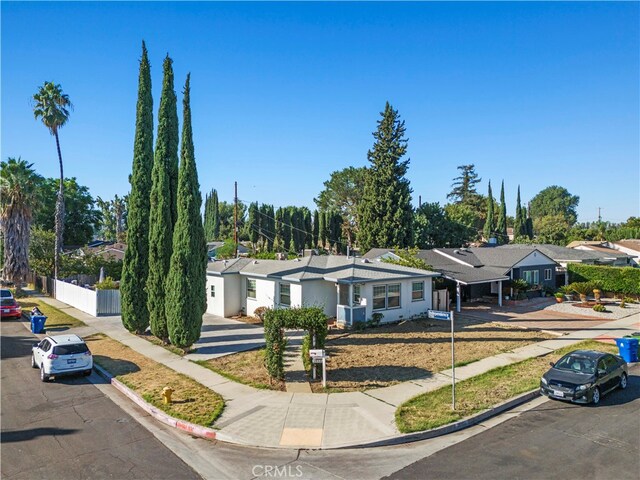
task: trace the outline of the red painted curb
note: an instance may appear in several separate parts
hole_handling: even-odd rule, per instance
[[[186,421],[177,419],[167,414],[161,410],[150,404],[140,396],[100,367],[94,366],[98,372],[109,380],[112,385],[158,421],[170,426],[181,430],[191,435],[215,441],[217,432],[213,429],[194,424]]]

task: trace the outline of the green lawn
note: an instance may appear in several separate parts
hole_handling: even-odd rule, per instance
[[[475,377],[456,383],[456,410],[451,410],[451,387],[447,386],[434,391],[416,396],[398,407],[395,417],[398,429],[404,433],[427,430],[451,423],[484,411],[515,396],[537,388],[542,375],[549,367],[549,362],[555,361],[568,352],[578,349],[590,349],[618,353],[616,345],[590,340],[558,350],[549,355],[530,359],[514,364],[494,369]]]

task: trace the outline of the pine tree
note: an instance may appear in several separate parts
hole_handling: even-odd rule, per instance
[[[514,239],[520,237],[524,236],[525,232],[525,226],[522,221],[522,212],[520,190],[520,186],[518,186],[517,192],[516,211],[514,221]]]
[[[483,231],[484,236],[486,241],[489,241],[493,237],[495,237],[494,212],[494,200],[492,194],[491,184],[489,180],[488,190],[487,205],[487,215]]]
[[[149,315],[151,331],[156,337],[166,341],[168,337],[167,323],[165,312],[165,283],[168,273],[171,255],[173,233],[170,178],[174,156],[177,162],[178,139],[173,136],[177,134],[177,114],[177,103],[173,78],[172,60],[167,56],[163,64],[164,75],[158,119],[158,132],[152,172],[152,187],[150,199],[149,236],[149,271],[146,285],[147,291],[147,304]]]
[[[411,190],[408,179],[405,178],[409,163],[408,159],[404,161],[400,160],[406,152],[408,141],[404,138],[405,130],[404,121],[401,121],[398,113],[387,101],[382,117],[378,122],[378,129],[373,134],[375,141],[373,149],[368,152],[368,159],[372,165],[366,170],[363,194],[359,209],[360,224],[358,234],[358,241],[363,252],[375,247],[408,247],[412,242],[412,229],[413,209],[411,203]]]
[[[504,181],[502,181],[500,197],[500,209],[496,229],[497,230],[498,240],[500,244],[508,243],[507,224],[507,218],[505,198],[504,189]]]
[[[319,235],[319,215],[318,210],[314,210],[313,217],[312,243],[312,247],[310,248],[316,248],[318,247]]]
[[[177,195],[178,214],[173,236],[173,251],[166,283],[166,302],[165,306],[170,342],[180,348],[186,349],[200,338],[203,315],[206,309],[206,268],[207,260],[203,226],[200,214],[201,199],[194,153],[191,118],[190,99],[190,75],[187,75],[183,99],[183,121],[180,164]]]
[[[133,163],[130,179],[131,187],[127,220],[128,227],[127,238],[128,247],[124,255],[120,290],[121,294],[121,312],[123,324],[130,332],[144,333],[149,324],[149,313],[147,307],[146,285],[148,274],[149,225],[150,207],[151,175],[153,163],[153,106],[150,70],[146,47],[143,41],[140,64]]]

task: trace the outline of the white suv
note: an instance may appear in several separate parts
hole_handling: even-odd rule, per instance
[[[86,376],[91,374],[93,366],[93,360],[92,355],[85,342],[78,335],[67,335],[47,336],[40,342],[34,345],[32,349],[32,368],[40,368],[40,377],[43,382],[48,381],[51,376],[57,376],[77,373],[81,373]]]

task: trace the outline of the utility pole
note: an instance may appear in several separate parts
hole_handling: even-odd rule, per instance
[[[598,223],[601,223],[601,207],[598,207]]]
[[[234,258],[238,258],[238,237],[237,233],[238,229],[237,208],[238,206],[237,187],[237,180],[234,184]]]
[[[422,203],[421,195],[419,195],[419,208],[421,207]]]

